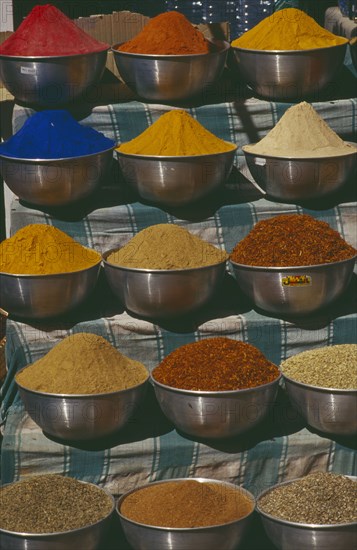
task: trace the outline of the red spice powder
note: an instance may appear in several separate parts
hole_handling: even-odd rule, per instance
[[[76,24],[63,13],[54,6],[50,4],[35,6],[20,25],[17,30],[4,41],[0,46],[0,54],[12,56],[55,56],[81,54],[102,51],[108,49],[109,45],[103,42],[98,41],[76,26]]]
[[[302,266],[336,262],[351,258],[356,254],[357,250],[346,242],[339,233],[330,227],[328,223],[318,220],[307,214],[290,214],[277,216],[258,222],[244,239],[237,243],[229,257],[233,262],[245,265],[275,267],[286,266]]]
[[[251,388],[271,382],[279,376],[280,372],[276,365],[267,360],[262,352],[250,344],[223,337],[214,337],[181,346],[169,354],[152,372],[153,378],[160,383],[176,388],[199,391],[225,391]]]
[[[119,46],[118,50],[127,52],[147,54],[170,55],[180,55],[208,53],[210,49],[209,43],[198,29],[194,28],[187,18],[182,14],[175,11],[171,11],[159,15],[150,20],[139,34],[133,39]]]

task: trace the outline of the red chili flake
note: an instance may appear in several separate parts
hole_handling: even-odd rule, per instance
[[[279,370],[276,365],[267,360],[261,351],[250,344],[223,337],[214,337],[181,346],[169,354],[152,372],[153,378],[160,383],[176,388],[199,391],[225,391],[250,388],[273,382],[279,375]]]

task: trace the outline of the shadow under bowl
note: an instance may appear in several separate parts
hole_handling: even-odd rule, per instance
[[[6,530],[0,528],[0,534],[1,548],[8,550],[75,550],[79,548],[84,548],[87,550],[95,550],[99,548],[109,528],[115,507],[115,501],[112,495],[102,488],[96,487],[107,494],[112,499],[112,509],[105,517],[93,524],[63,532],[38,534],[15,532]],[[90,483],[81,481],[81,483]],[[11,483],[10,486],[16,483]]]
[[[217,264],[196,268],[173,270],[155,270],[123,267],[112,264],[106,260],[114,250],[110,250],[103,255],[104,269],[110,288],[123,304],[126,309],[140,317],[159,318],[172,318],[188,314],[206,304],[211,298],[224,276],[226,265],[226,260]]]
[[[273,156],[248,152],[243,146],[243,150],[248,167],[257,185],[254,185],[264,194],[288,202],[318,198],[337,191],[353,178],[356,171],[357,161],[357,144],[350,144],[356,146],[356,151],[342,155],[316,158],[311,157],[300,158]]]
[[[36,275],[0,273],[0,306],[8,313],[18,317],[37,319],[54,317],[65,314],[78,306],[85,301],[95,288],[101,266],[100,259],[97,264],[80,271],[60,273],[58,274]]]
[[[286,390],[291,401],[297,410],[310,426],[322,432],[329,434],[335,434],[343,436],[352,436],[357,434],[357,389],[341,389],[325,388],[306,384],[297,381],[287,376],[282,372],[285,383]]]
[[[258,307],[267,312],[280,315],[303,316],[317,311],[328,306],[341,296],[350,283],[353,273],[354,265],[357,255],[348,259],[337,262],[306,266],[286,267],[268,267],[252,266],[236,263],[231,260],[231,264],[235,278],[240,288],[254,303]]]
[[[31,390],[17,383],[21,397],[27,412],[34,422],[46,433],[54,437],[67,440],[74,440],[78,441],[91,440],[107,436],[117,432],[127,424],[145,395],[149,374],[147,379],[135,386],[119,391],[97,394],[54,394]]]
[[[100,181],[107,170],[112,160],[114,146],[106,150],[91,154],[77,157],[54,159],[25,159],[9,157],[0,154],[0,170],[4,180],[13,193],[21,199],[34,204],[45,206],[61,206],[73,203],[90,195],[97,187]]]
[[[45,107],[51,107],[73,101],[84,94],[92,84],[99,81],[104,71],[107,57],[107,48],[103,51],[63,56],[16,56],[0,55],[0,80],[8,91],[19,101],[29,104],[34,104]]]
[[[343,44],[329,47],[304,50],[258,50],[242,48],[232,46],[235,63],[233,63],[234,71],[238,72],[239,76],[250,86],[254,93],[268,99],[277,100],[300,99],[315,94],[323,89],[334,79],[344,60],[347,44]]]
[[[124,153],[117,151],[121,170],[126,180],[137,192],[143,199],[167,206],[179,206],[191,203],[205,196],[224,185],[232,169],[237,147],[229,151],[207,155],[179,156],[148,156]]]
[[[122,44],[114,44],[111,49],[120,76],[127,85],[140,96],[148,100],[168,102],[185,100],[197,94],[214,83],[220,76],[223,71],[230,45],[228,42],[211,40],[212,51],[204,54],[170,55],[144,54],[123,52],[116,49]]]
[[[117,510],[124,533],[131,547],[137,550],[152,550],[156,548],[162,550],[190,550],[194,549],[217,550],[236,550],[243,537],[250,522],[255,506],[254,496],[246,490],[230,483],[206,478],[177,478],[162,481],[154,482],[132,490],[122,495],[118,501]],[[146,487],[172,482],[184,482],[191,479],[203,483],[207,482],[219,484],[223,490],[233,488],[242,493],[252,501],[252,509],[248,514],[232,522],[213,526],[192,528],[180,528],[160,527],[136,522],[131,520],[122,514],[120,509],[123,502],[130,494],[137,492],[139,497],[140,490]]]
[[[197,391],[180,389],[157,382],[152,374],[150,379],[153,385],[158,402],[165,416],[180,430],[192,436],[202,438],[220,439],[234,437],[253,428],[262,421],[275,401],[279,384],[280,376],[270,383],[247,389],[224,391]]]
[[[338,548],[354,548],[356,544],[356,536],[357,522],[341,524],[313,524],[301,523],[285,520],[269,514],[260,509],[259,500],[268,493],[277,488],[291,483],[297,479],[280,483],[262,492],[257,498],[257,505],[256,509],[260,516],[266,533],[269,538],[276,547],[280,550],[319,550],[335,550]],[[355,480],[356,478],[348,476]]]

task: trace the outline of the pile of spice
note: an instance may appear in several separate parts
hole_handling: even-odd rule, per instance
[[[228,258],[228,254],[209,243],[194,235],[184,228],[174,224],[159,224],[150,226],[136,234],[126,245],[108,256],[107,261],[114,265],[131,268],[167,270],[176,269],[189,269],[212,265],[223,262]]]
[[[283,267],[290,266],[306,266],[336,262],[352,258],[356,255],[357,250],[343,239],[340,234],[329,226],[326,222],[318,220],[307,214],[288,214],[275,216],[257,223],[244,239],[237,243],[232,252],[230,257],[233,262],[245,265],[270,267],[275,266]]]
[[[352,480],[345,476],[332,473],[315,472],[283,486],[274,488],[258,500],[258,506],[262,511],[275,517],[293,522],[302,523],[324,525],[357,522],[357,482]]]
[[[122,354],[103,337],[89,333],[77,333],[67,337],[51,349],[46,355],[24,369],[15,376],[16,382],[28,389],[47,393],[64,394],[89,394],[108,393],[127,389],[142,383],[148,379],[149,373],[142,363],[131,359]]]
[[[179,528],[190,528],[205,527],[233,522],[251,513],[254,507],[254,503],[242,490],[212,482],[200,482],[192,479],[183,481],[171,481],[147,486],[130,494],[123,500],[119,511],[124,517],[142,524],[164,527]]]
[[[75,479],[55,474],[45,474],[31,477],[22,481],[0,488],[0,528],[9,531],[35,534],[63,532],[91,525],[108,516],[113,508],[113,503],[111,497],[98,487],[92,484],[83,483]]]
[[[243,150],[253,154],[261,155],[280,156],[298,158],[304,158],[308,157],[315,158],[337,156],[349,154],[357,154],[357,146],[345,142],[334,132],[309,103],[302,102],[291,107],[286,111],[273,129],[269,131],[267,135],[256,144],[243,146]]]
[[[357,357],[357,344],[343,344],[339,345],[329,346],[305,351],[295,355],[282,362],[281,367],[283,374],[295,381],[314,386],[327,388],[346,389],[357,390],[357,369],[356,365]]]
[[[67,110],[44,110],[36,113],[27,119],[21,129],[8,140],[0,144],[0,154],[9,157],[27,159],[57,159],[82,156],[101,152],[114,146],[115,142],[93,128],[84,126],[78,123]]]
[[[156,381],[165,385],[182,389],[200,391],[225,391],[245,389],[255,387],[272,382],[279,377],[279,369],[264,356],[262,352],[250,344],[223,337],[214,337],[181,346],[172,352],[153,370],[152,375]]]
[[[61,56],[81,54],[103,51],[109,49],[109,44],[98,41],[82,30],[70,19],[62,12],[54,6],[50,4],[36,5],[30,12],[15,31],[0,46],[0,54],[11,56]]]
[[[182,13],[175,11],[170,11],[158,15],[150,20],[136,37],[120,45],[117,50],[125,52],[144,54],[173,55],[202,54],[209,53],[210,47],[209,43],[201,32],[193,26],[187,18]]]
[[[213,154],[233,150],[236,146],[217,137],[206,129],[190,115],[186,111],[178,109],[167,112],[163,115],[143,132],[131,141],[121,144],[117,150],[123,153],[144,155],[167,156],[184,156]]]
[[[301,10],[294,8],[287,8],[275,12],[238,38],[232,41],[232,46],[242,48],[258,50],[302,50],[329,47],[347,43],[348,39],[335,35],[322,27],[311,17]]]
[[[81,271],[97,264],[101,261],[100,253],[83,246],[68,235],[55,227],[44,224],[29,224],[16,232],[11,238],[6,239],[0,243],[0,272],[16,274],[44,275],[58,273]]]

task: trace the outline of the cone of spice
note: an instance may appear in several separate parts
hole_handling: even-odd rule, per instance
[[[40,57],[49,56],[65,56],[91,53],[103,51],[109,49],[109,44],[97,40],[81,29],[69,18],[62,12],[54,6],[50,4],[36,5],[25,18],[15,32],[10,35],[0,46],[0,55],[15,56],[36,56]]]

